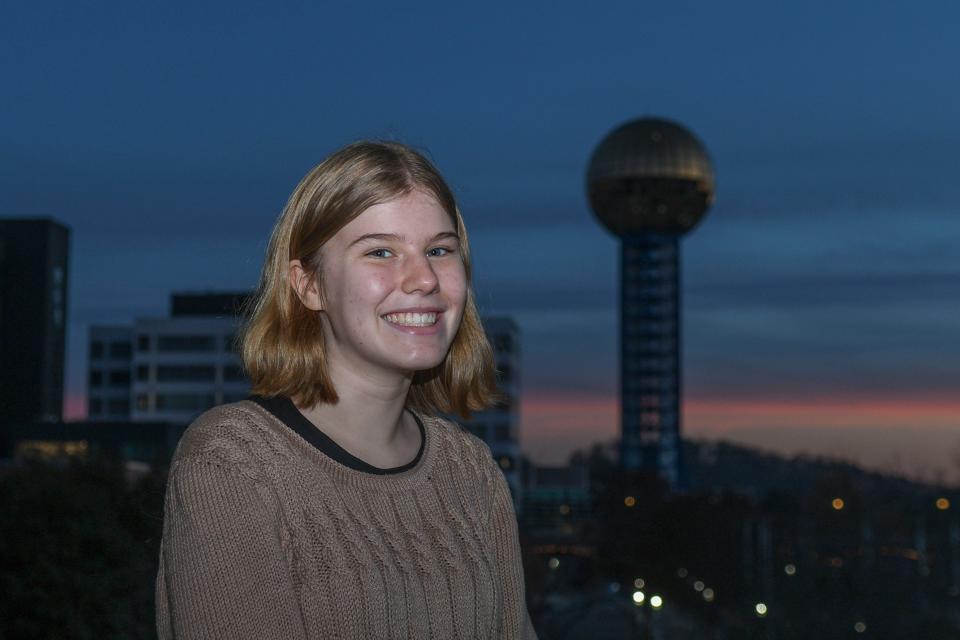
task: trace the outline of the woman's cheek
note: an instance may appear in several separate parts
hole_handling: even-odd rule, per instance
[[[445,273],[443,278],[449,297],[459,300],[465,300],[467,286],[465,270],[461,261],[451,265]]]
[[[375,295],[384,292],[388,287],[388,279],[383,273],[375,272],[361,282],[357,283],[358,290],[363,290]]]

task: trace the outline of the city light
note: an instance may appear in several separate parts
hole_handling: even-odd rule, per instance
[[[559,507],[559,511],[562,515],[566,515],[570,513],[570,509],[569,505],[564,504]]]
[[[936,499],[936,505],[937,509],[942,511],[950,509],[950,500],[944,497]]]
[[[553,557],[549,559],[548,564],[549,568],[553,570],[557,569],[559,565],[559,559],[555,557]]]
[[[705,589],[705,585],[702,581],[698,580],[694,583],[693,587],[697,592],[701,592]]]
[[[686,578],[688,574],[688,572],[686,568],[678,568],[677,573],[678,577],[682,578]]]
[[[633,593],[632,598],[635,604],[640,605],[644,602],[645,598],[645,594],[641,591],[638,590]]]
[[[660,595],[655,595],[651,597],[650,602],[651,606],[655,609],[660,609],[663,604],[663,600]]]
[[[831,504],[832,504],[833,509],[839,511],[843,509],[845,505],[844,500],[838,497],[833,499]]]
[[[866,629],[866,625],[865,623],[861,621],[857,621],[854,626],[854,630],[858,633],[864,633]]]
[[[706,587],[702,593],[703,598],[707,602],[714,602],[715,594],[712,588]]]
[[[763,617],[767,615],[768,609],[766,603],[760,602],[755,605],[755,611],[758,616]]]
[[[797,570],[795,564],[789,563],[784,567],[784,571],[788,576],[792,576],[796,574]]]
[[[635,506],[636,502],[636,499],[632,496],[626,496],[624,500],[624,503],[626,507],[631,507]]]
[[[639,577],[634,580],[634,585],[636,589],[643,589],[645,585],[645,580]]]

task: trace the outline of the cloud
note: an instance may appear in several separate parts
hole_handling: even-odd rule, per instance
[[[734,147],[720,148],[717,159],[718,171],[717,215],[732,220],[749,220],[779,218],[795,218],[832,224],[840,217],[853,216],[861,219],[878,210],[896,211],[909,217],[915,212],[930,210],[951,210],[960,195],[960,186],[953,177],[958,141],[957,132],[944,131],[934,135],[907,137],[901,132],[856,138],[823,139],[770,145],[738,150]]]
[[[712,309],[765,310],[774,309],[788,311],[807,309],[827,310],[901,308],[917,304],[960,305],[960,273],[947,273],[934,271],[894,273],[832,273],[827,271],[807,275],[785,274],[781,276],[756,276],[736,282],[693,283],[685,289],[686,301],[693,312]]]

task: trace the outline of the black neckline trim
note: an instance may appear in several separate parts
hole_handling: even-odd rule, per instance
[[[289,397],[283,396],[266,397],[257,395],[250,395],[249,399],[263,408],[273,415],[281,422],[299,435],[316,449],[336,461],[354,470],[380,475],[400,473],[416,466],[419,462],[424,451],[426,440],[425,428],[419,417],[413,412],[406,409],[415,419],[421,435],[421,443],[416,456],[412,461],[401,466],[390,468],[381,468],[373,466],[348,452],[312,423],[302,414]]]

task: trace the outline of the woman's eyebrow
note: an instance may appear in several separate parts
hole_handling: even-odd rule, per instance
[[[357,238],[348,245],[348,248],[354,245],[367,240],[393,241],[404,242],[406,241],[405,237],[396,234],[378,233],[365,234]],[[430,239],[429,242],[434,242],[440,239],[451,238],[459,240],[458,234],[452,231],[445,231],[437,234]]]
[[[452,231],[448,231],[444,232],[441,232],[435,235],[429,242],[434,242],[440,239],[452,238],[459,241],[459,237],[457,233]]]
[[[348,245],[348,248],[365,240],[377,240],[404,241],[404,238],[395,234],[375,233],[369,233],[361,236],[357,238]]]

